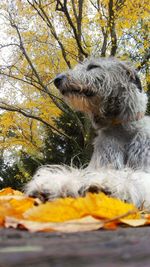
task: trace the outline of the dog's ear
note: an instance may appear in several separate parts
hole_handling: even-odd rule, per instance
[[[127,76],[129,77],[129,81],[134,84],[136,85],[136,86],[139,90],[141,92],[143,91],[141,82],[137,72],[133,67],[130,62],[120,62],[121,67],[123,68]]]
[[[143,91],[141,82],[139,77],[137,73],[136,72],[135,70],[135,74],[133,79],[133,77],[131,78],[131,82],[135,84],[141,93]]]
[[[109,106],[111,106],[115,107],[113,111],[117,118],[124,121],[134,120],[136,121],[138,117],[138,114],[144,114],[146,109],[147,101],[147,97],[142,88],[141,82],[137,72],[133,67],[132,65],[127,63],[128,62],[119,62],[118,70],[119,70],[120,75],[118,75],[118,93],[117,95],[113,95],[114,99],[114,105],[111,105],[111,101],[109,101]]]

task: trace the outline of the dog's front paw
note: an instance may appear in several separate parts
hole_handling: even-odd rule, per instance
[[[29,197],[39,198],[42,202],[51,201],[59,197],[59,189],[55,184],[55,191],[53,185],[54,182],[52,182],[51,178],[49,179],[46,177],[42,175],[37,176],[37,173],[32,179],[30,182],[28,182],[24,189],[26,195],[31,196]]]
[[[81,196],[85,196],[88,192],[93,193],[97,193],[102,192],[106,194],[106,195],[110,195],[112,194],[111,189],[111,187],[107,185],[106,176],[108,175],[105,175],[105,171],[101,170],[97,171],[88,168],[84,170],[83,171],[83,175],[81,182],[81,186],[79,191],[79,195]]]
[[[77,170],[57,165],[48,165],[40,168],[33,177],[31,181],[25,186],[25,192],[28,196],[40,198],[42,202],[55,200],[55,199],[59,198],[70,197],[75,197],[79,196],[80,183],[78,179],[76,179],[76,172]]]
[[[106,194],[107,195],[111,196],[112,194],[110,190],[111,189],[109,189],[106,187],[101,186],[96,184],[91,184],[89,185],[90,186],[84,185],[80,188],[79,192],[78,192],[80,196],[86,196],[87,193],[96,193],[96,194],[101,192]]]

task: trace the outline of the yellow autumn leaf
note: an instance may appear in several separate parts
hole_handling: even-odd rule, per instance
[[[34,206],[34,199],[32,199],[26,198],[28,199],[15,200],[17,199],[1,200],[0,201],[0,221],[2,225],[4,221],[6,216],[9,216],[19,218],[23,218],[23,212],[24,212]]]
[[[140,218],[138,211],[133,204],[125,203],[117,199],[111,198],[102,193],[96,194],[89,193],[86,197],[82,198],[72,199],[73,198],[60,199],[50,203],[48,202],[37,207],[32,208],[23,214],[25,219],[41,222],[61,222],[75,219],[90,215],[97,218],[109,219],[125,214],[130,211],[135,211],[134,214],[127,216],[127,218]]]
[[[30,220],[40,222],[63,222],[69,220],[77,219],[82,217],[86,215],[86,210],[74,207],[73,203],[74,203],[75,200],[70,198],[67,198],[63,200],[65,201],[60,200],[53,202],[48,202],[37,207],[35,207],[31,209],[24,213],[24,218]]]
[[[21,214],[31,208],[34,207],[35,201],[33,198],[26,198],[18,200],[16,199],[11,199],[9,202],[11,206],[17,213]]]
[[[18,218],[21,218],[22,214],[21,216],[11,205],[8,201],[0,201],[0,226],[4,226],[5,224],[5,220],[6,216],[10,216]]]
[[[8,188],[5,188],[1,190],[0,191],[0,198],[1,196],[5,196],[12,195],[10,196],[14,195],[16,195],[14,196],[18,195],[22,196],[23,194],[23,193],[17,190],[12,189],[11,187],[6,187]]]
[[[19,191],[10,188],[6,188],[0,191],[0,226],[3,227],[23,228],[29,230],[30,232],[43,231],[56,231],[67,232],[88,231],[102,228],[107,229],[116,229],[119,224],[125,224],[134,227],[150,224],[150,214],[142,215],[133,204],[127,203],[117,199],[106,196],[104,193],[95,194],[89,193],[84,197],[59,199],[53,202],[49,202],[42,204],[33,198],[29,198]]]
[[[3,226],[4,224],[5,218],[6,216],[10,216],[18,218],[22,218],[22,213],[34,206],[35,200],[36,199],[26,197],[22,192],[15,190],[14,190],[11,188],[6,188],[1,190],[0,191],[0,226]]]

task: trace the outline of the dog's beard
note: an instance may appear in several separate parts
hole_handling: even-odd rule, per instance
[[[87,114],[93,114],[97,115],[99,114],[100,106],[100,97],[97,93],[95,87],[95,90],[91,90],[90,86],[88,83],[86,86],[79,83],[74,80],[68,79],[66,80],[64,80],[61,86],[60,90],[67,104],[68,104],[74,109],[77,111],[79,111],[83,112]]]
[[[90,112],[90,106],[89,99],[84,96],[72,94],[71,93],[69,94],[64,97],[66,102],[74,109],[77,111],[85,112],[86,113]]]
[[[87,97],[83,95],[73,94],[71,92],[64,96],[65,101],[74,109],[77,111],[80,111],[88,114],[92,114],[91,113],[96,115],[99,114],[99,102],[100,100],[98,96],[97,97],[95,96],[91,97]]]

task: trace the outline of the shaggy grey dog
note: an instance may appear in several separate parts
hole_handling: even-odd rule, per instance
[[[88,191],[103,191],[128,202],[133,201],[138,207],[144,205],[147,209],[150,204],[150,119],[145,114],[147,103],[147,97],[142,88],[140,80],[134,68],[129,64],[113,58],[103,59],[105,58],[95,59],[91,58],[78,65],[73,69],[63,73],[57,76],[54,81],[55,86],[59,89],[65,100],[75,109],[88,114],[97,133],[97,136],[94,141],[94,150],[92,158],[89,165],[86,169],[75,169],[71,167],[55,166],[44,166],[39,169],[31,181],[26,185],[26,191],[28,195],[39,196],[45,199],[53,199],[59,197],[84,195]]]

